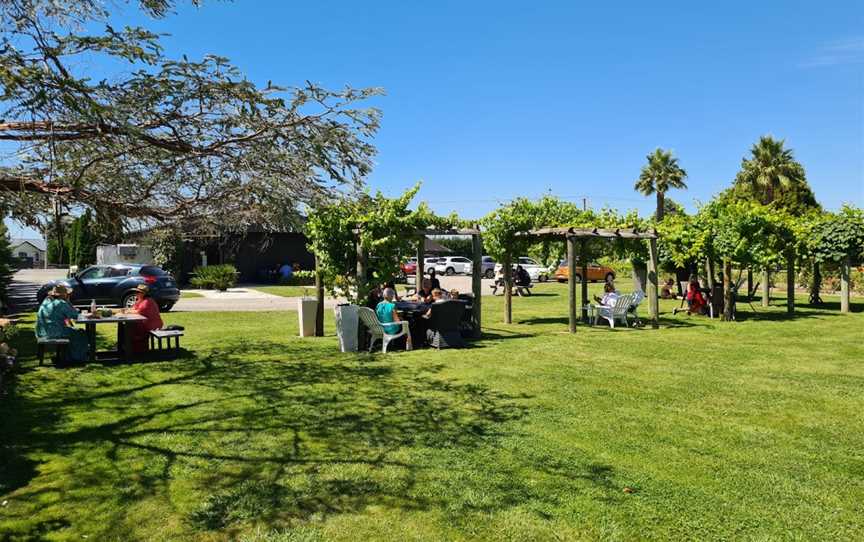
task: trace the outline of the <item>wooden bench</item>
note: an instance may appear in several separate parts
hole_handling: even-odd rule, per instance
[[[180,338],[184,335],[183,331],[177,330],[167,330],[159,329],[150,331],[150,335],[149,339],[150,343],[150,351],[154,350],[157,345],[160,352],[163,351],[162,339],[167,339],[167,350],[171,350],[171,339],[175,339],[175,344],[173,350],[173,354],[175,355],[179,354],[180,346]]]
[[[69,339],[59,338],[52,339],[46,338],[37,338],[37,356],[39,361],[39,365],[43,364],[45,351],[53,349],[55,353],[54,362],[58,365],[63,363],[66,358],[66,353],[70,342]]]

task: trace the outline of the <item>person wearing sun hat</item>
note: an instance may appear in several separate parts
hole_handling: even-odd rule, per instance
[[[76,329],[70,326],[69,322],[78,318],[80,313],[68,301],[71,292],[63,284],[57,284],[48,294],[37,312],[36,327],[36,334],[38,338],[53,339],[58,339],[62,338],[69,339],[68,357],[69,361],[76,362],[84,361],[88,358],[89,349],[85,331],[81,329]]]
[[[150,331],[162,328],[163,324],[160,314],[158,305],[152,298],[150,294],[150,288],[145,284],[140,284],[135,288],[136,298],[136,302],[129,311],[145,317],[145,321],[136,322],[131,328],[131,345],[133,353],[145,353],[148,349],[148,339]]]

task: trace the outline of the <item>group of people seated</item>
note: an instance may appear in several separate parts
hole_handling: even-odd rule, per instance
[[[526,295],[530,296],[531,278],[527,270],[520,265],[517,265],[512,271],[511,275],[513,283],[517,293],[523,293]],[[497,288],[503,288],[505,284],[504,269],[502,266],[498,271],[495,281],[493,284],[493,296],[497,293]]]
[[[49,293],[38,309],[36,321],[36,336],[41,339],[69,339],[67,354],[69,362],[82,362],[88,360],[89,346],[85,331],[74,326],[81,314],[70,302],[71,291],[65,286],[59,283]],[[141,284],[135,288],[136,302],[131,308],[117,309],[113,312],[142,315],[146,320],[130,322],[127,332],[131,334],[130,341],[132,353],[147,353],[149,343],[148,339],[150,331],[162,328],[163,324],[157,303],[151,298],[149,286]]]
[[[460,293],[456,289],[448,291],[441,288],[440,281],[436,276],[434,270],[430,270],[430,277],[423,279],[419,289],[403,298],[398,297],[394,281],[388,281],[373,289],[370,296],[367,306],[374,310],[379,321],[387,334],[395,334],[399,332],[403,320],[397,308],[397,301],[408,301],[431,306],[420,316],[428,320],[432,315],[431,305],[459,298]],[[410,333],[406,338],[408,350],[412,348]]]

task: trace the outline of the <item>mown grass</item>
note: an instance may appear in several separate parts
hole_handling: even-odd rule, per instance
[[[185,299],[196,298],[201,298],[205,297],[201,294],[197,292],[187,291],[183,290],[185,291],[181,291],[181,298]]]
[[[275,285],[270,286],[257,286],[252,289],[273,295],[285,297],[290,297],[315,296],[315,291],[314,286],[297,286]]]
[[[26,366],[2,401],[0,483],[0,539],[97,540],[375,540],[774,539],[855,540],[864,528],[864,416],[863,304],[852,315],[803,307],[790,319],[779,306],[753,314],[743,308],[736,324],[664,314],[661,330],[580,327],[574,336],[566,332],[566,286],[539,285],[535,297],[515,299],[513,326],[501,325],[501,298],[485,298],[486,336],[469,350],[368,355],[338,354],[335,336],[299,340],[295,313],[169,313],[166,321],[186,325],[188,357],[174,361],[60,369],[34,366],[26,332],[20,335]],[[666,312],[678,302],[662,302]]]

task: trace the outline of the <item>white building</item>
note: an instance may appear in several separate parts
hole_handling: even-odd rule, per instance
[[[10,239],[10,245],[12,256],[22,260],[31,260],[33,267],[43,267],[45,262],[47,247],[46,242],[42,239]]]

